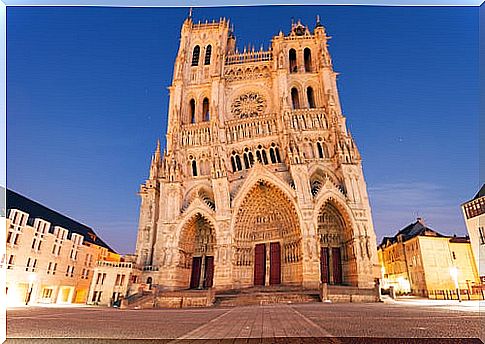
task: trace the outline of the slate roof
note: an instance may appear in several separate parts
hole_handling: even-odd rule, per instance
[[[380,245],[380,246],[384,246],[389,243],[390,244],[397,242],[400,235],[402,236],[402,241],[404,242],[413,238],[417,236],[426,236],[443,237],[447,236],[443,235],[428,227],[427,227],[421,219],[417,219],[417,221],[407,226],[399,231],[395,236],[391,237],[384,237]]]
[[[473,199],[474,200],[485,196],[485,184],[483,184],[481,188],[478,192]]]
[[[7,209],[17,209],[29,214],[29,224],[33,224],[33,219],[38,218],[42,219],[51,223],[50,232],[52,233],[55,226],[63,227],[69,231],[69,238],[71,233],[77,233],[84,236],[84,241],[106,248],[110,251],[116,253],[112,248],[108,245],[95,233],[93,229],[59,213],[45,206],[15,192],[6,188],[6,205]]]

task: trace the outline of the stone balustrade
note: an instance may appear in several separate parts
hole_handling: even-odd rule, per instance
[[[265,115],[254,117],[245,118],[228,121],[226,123],[226,135],[227,143],[233,143],[246,140],[250,140],[259,137],[275,135],[278,133],[277,119],[276,114],[268,114],[270,115]]]

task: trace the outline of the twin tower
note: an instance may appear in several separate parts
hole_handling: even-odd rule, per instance
[[[287,285],[313,289],[323,283],[372,288],[378,272],[375,234],[359,152],[346,126],[340,103],[325,30],[318,20],[313,31],[300,23],[293,23],[288,34],[282,32],[273,37],[269,50],[249,48],[238,50],[233,30],[226,19],[196,24],[189,16],[182,25],[179,50],[175,62],[169,102],[166,148],[162,153],[159,144],[153,156],[148,180],[140,187],[141,204],[136,251],[138,264],[143,271],[143,281],[168,290],[214,288],[218,290],[238,289],[255,286]]]

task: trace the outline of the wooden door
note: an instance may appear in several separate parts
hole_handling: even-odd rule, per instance
[[[270,243],[270,285],[276,285],[281,283],[281,255],[280,244],[281,243],[278,242],[274,243]]]
[[[212,256],[206,256],[205,259],[205,272],[204,277],[205,275],[204,284],[204,288],[208,288],[213,286],[214,266],[214,257]]]
[[[332,248],[332,258],[333,278],[333,283],[336,284],[342,284],[342,272],[341,255],[340,248]]]
[[[201,257],[193,257],[192,266],[191,278],[190,283],[190,289],[194,289],[199,287],[201,271]]]
[[[321,250],[320,260],[321,280],[322,283],[329,283],[330,281],[329,259],[329,249],[326,247],[322,247]]]
[[[266,248],[265,244],[257,244],[255,247],[254,273],[254,285],[260,285],[264,286],[265,284],[266,266]]]

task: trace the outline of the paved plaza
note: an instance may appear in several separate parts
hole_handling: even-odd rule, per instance
[[[341,337],[434,338],[438,337],[469,338],[484,338],[483,328],[484,322],[478,308],[478,303],[437,303],[413,301],[407,302],[364,304],[335,304],[317,303],[294,305],[275,305],[228,308],[141,310],[125,310],[97,307],[41,307],[10,309],[7,314],[7,343],[54,342],[52,338],[80,338],[82,343],[93,342],[95,338],[126,339],[164,339],[168,342],[205,342],[216,339],[250,338],[264,342],[283,342],[283,338],[330,338]],[[338,339],[332,340],[328,343],[344,343]],[[51,338],[52,340],[33,340],[33,338]]]

